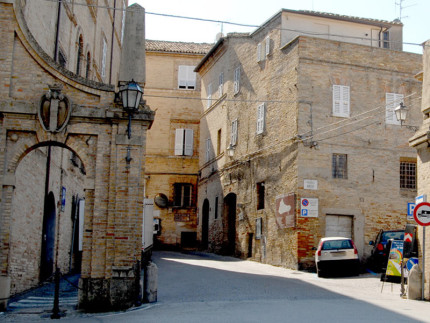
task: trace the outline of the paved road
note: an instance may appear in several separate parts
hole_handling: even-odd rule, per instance
[[[253,262],[207,254],[186,254],[170,252],[155,252],[154,261],[159,268],[158,302],[125,312],[90,315],[76,313],[60,320],[68,322],[188,322],[313,322],[430,322],[430,303],[426,302],[401,299],[399,285],[387,283],[383,286],[378,277],[368,274],[357,277],[327,278],[318,278],[316,274],[289,270]]]

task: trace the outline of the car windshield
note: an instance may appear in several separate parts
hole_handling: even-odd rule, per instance
[[[404,231],[387,231],[382,233],[382,237],[381,242],[385,243],[389,240],[391,239],[396,240],[403,240],[404,238]]]
[[[353,247],[351,241],[352,240],[329,240],[331,241],[326,241],[323,243],[322,250],[326,250],[343,249],[352,249]]]

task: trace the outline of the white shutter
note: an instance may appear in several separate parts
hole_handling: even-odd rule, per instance
[[[237,94],[239,92],[240,88],[240,67],[238,67],[235,69],[234,76],[234,94]]]
[[[182,89],[186,88],[187,86],[187,66],[179,66],[178,69],[178,87]]]
[[[175,142],[175,155],[183,155],[184,153],[184,129],[176,129]]]
[[[103,38],[102,50],[102,54],[101,71],[101,76],[104,77],[106,73],[106,67],[107,49],[107,41]]]
[[[184,155],[189,156],[193,156],[193,130],[191,129],[184,129],[185,131],[185,150]]]
[[[264,132],[265,128],[265,102],[257,107],[257,134],[261,134]]]
[[[209,137],[206,141],[206,162],[208,162],[209,161],[211,156],[210,155],[211,144],[211,140]]]
[[[333,116],[345,117],[349,117],[350,115],[350,90],[349,86],[335,85],[333,85]]]
[[[219,76],[218,91],[219,96],[220,98],[223,94],[223,90],[224,76],[223,72],[222,71]]]
[[[234,146],[237,144],[237,139],[238,125],[238,121],[237,119],[233,121],[232,120],[231,129],[231,145]]]
[[[262,45],[260,42],[257,46],[257,62],[261,62],[262,58],[262,55],[263,57],[261,50],[262,52]]]
[[[190,89],[195,89],[196,87],[196,74],[194,71],[195,67],[193,66],[187,66],[187,88]]]
[[[211,82],[208,86],[207,93],[207,108],[209,108],[212,104],[212,84]]]
[[[403,94],[391,93],[386,93],[386,124],[390,124],[399,125],[402,123],[396,118],[394,110],[403,100],[404,97]]]
[[[265,54],[266,56],[270,55],[270,37],[267,37],[265,40]]]

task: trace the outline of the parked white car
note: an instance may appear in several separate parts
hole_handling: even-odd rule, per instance
[[[327,237],[321,239],[315,254],[315,260],[318,277],[323,277],[331,273],[359,275],[360,265],[357,249],[352,239],[343,237]]]

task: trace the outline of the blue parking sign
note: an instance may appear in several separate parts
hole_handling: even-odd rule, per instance
[[[409,218],[413,218],[414,209],[415,207],[415,203],[408,203],[408,208],[407,217]]]

